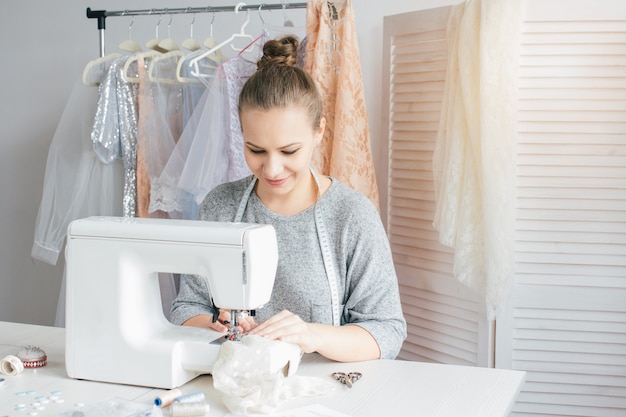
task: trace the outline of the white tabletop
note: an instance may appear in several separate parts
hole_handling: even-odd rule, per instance
[[[344,364],[329,361],[317,355],[305,355],[296,374],[332,379],[332,372],[361,372],[363,376],[351,389],[338,383],[338,389],[329,395],[286,401],[278,410],[294,416],[298,414],[290,412],[314,404],[321,404],[328,410],[333,410],[352,417],[387,416],[447,417],[504,417],[508,416],[524,381],[525,373],[519,371],[401,361],[384,360]],[[87,406],[112,399],[125,399],[151,406],[154,400],[163,390],[149,388],[70,379],[66,374],[64,358],[65,330],[60,328],[0,322],[0,359],[17,353],[22,346],[35,345],[44,349],[48,357],[48,363],[45,367],[25,370],[17,376],[0,375],[5,380],[0,386],[0,416],[55,416],[82,406]],[[228,412],[221,400],[221,395],[213,386],[211,376],[201,376],[180,388],[183,393],[203,391],[211,407],[209,417],[228,416]],[[329,417],[331,413],[314,415]]]

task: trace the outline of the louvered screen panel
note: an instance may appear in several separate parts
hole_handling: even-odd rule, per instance
[[[560,1],[526,1],[520,76],[520,108],[518,154],[516,273],[513,304],[512,368],[528,371],[527,381],[514,408],[513,416],[589,416],[614,417],[626,415],[626,2],[608,0],[600,2]]]
[[[434,188],[432,172],[432,157],[439,122],[447,60],[446,26],[449,7],[385,18],[386,67],[390,81],[387,134],[389,139],[389,165],[387,207],[387,228],[397,270],[404,312],[408,325],[408,337],[399,356],[403,359],[470,365],[487,364],[488,353],[484,348],[485,327],[480,324],[483,306],[476,300],[476,296],[454,279],[452,272],[453,255],[452,250],[438,243],[438,235],[432,225],[434,213]]]

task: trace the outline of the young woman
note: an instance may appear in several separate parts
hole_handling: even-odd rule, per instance
[[[269,41],[264,45],[264,56],[258,61],[258,70],[244,85],[240,94],[239,113],[244,141],[244,155],[253,176],[216,187],[205,199],[199,211],[199,218],[204,220],[271,224],[276,230],[279,254],[278,268],[270,302],[256,312],[256,318],[239,322],[244,332],[296,344],[306,353],[315,352],[336,361],[355,361],[396,357],[406,336],[406,323],[402,314],[396,276],[388,241],[377,210],[368,199],[335,179],[320,175],[310,168],[313,153],[323,134],[325,126],[320,96],[312,79],[306,72],[295,66],[298,43],[296,38],[289,36],[281,39]],[[223,332],[228,330],[223,321],[229,318],[228,312],[222,311],[217,322],[211,320],[215,311],[203,278],[186,275],[181,281],[180,292],[172,307],[172,320],[178,324],[211,328]]]

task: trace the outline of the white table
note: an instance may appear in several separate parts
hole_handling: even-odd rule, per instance
[[[519,371],[401,361],[383,360],[345,364],[329,361],[318,355],[305,355],[296,374],[330,378],[331,372],[361,372],[364,376],[350,389],[340,383],[337,390],[328,395],[285,402],[279,410],[292,410],[311,404],[322,404],[327,408],[355,417],[405,416],[428,417],[503,417],[508,416],[524,381],[525,373]],[[16,376],[0,376],[5,379],[0,389],[0,416],[26,416],[36,411],[38,416],[54,416],[72,409],[81,404],[92,405],[104,400],[119,398],[145,403],[148,408],[163,390],[149,388],[70,379],[66,374],[64,353],[65,331],[60,328],[4,322],[0,322],[0,359],[10,354],[16,354],[23,345],[36,345],[45,350],[48,357],[47,367],[28,369]],[[229,413],[221,401],[220,393],[214,389],[211,376],[201,376],[181,387],[183,394],[202,390],[211,406],[210,417],[225,416]],[[16,410],[17,404],[24,404],[24,410]],[[43,410],[38,410],[32,405],[38,403]]]

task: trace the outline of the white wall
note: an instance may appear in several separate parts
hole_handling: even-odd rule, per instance
[[[48,148],[74,82],[78,80],[85,64],[98,55],[98,33],[95,19],[86,19],[85,8],[114,10],[177,7],[193,7],[235,5],[235,1],[160,1],[137,0],[131,3],[120,0],[95,0],[91,2],[30,0],[3,2],[0,17],[0,49],[2,53],[0,69],[0,314],[0,320],[47,325],[54,323],[62,272],[62,262],[55,266],[33,261],[30,256],[36,215],[41,197]],[[414,10],[437,7],[460,2],[447,0],[395,0],[377,1],[353,0],[355,11],[374,156],[378,156],[381,137],[381,82],[382,34],[383,16]],[[114,52],[121,40],[127,37],[130,18],[107,18],[106,42],[107,52]],[[239,29],[244,17],[231,13],[218,13],[215,19],[213,35],[218,40]],[[135,17],[132,38],[141,44],[154,37],[157,17]],[[172,38],[181,41],[188,37],[190,16],[175,16],[170,27]],[[198,14],[194,26],[194,37],[201,40],[209,36],[211,14]],[[264,11],[263,16],[266,22],[281,24],[284,18],[281,11]],[[287,10],[287,15],[297,25],[304,25],[304,10]],[[251,12],[250,34],[261,25],[255,11]],[[160,26],[160,38],[166,37],[169,18],[164,16]]]

